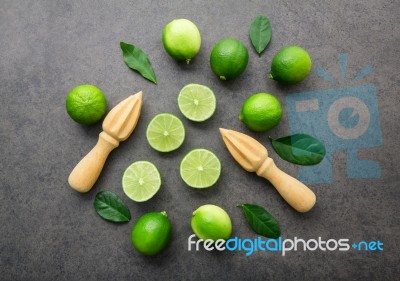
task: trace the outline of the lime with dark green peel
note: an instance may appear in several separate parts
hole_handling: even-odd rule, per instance
[[[66,98],[66,108],[67,112],[72,119],[77,122],[81,124],[89,125],[93,124],[97,122],[103,117],[106,112],[107,105],[107,101],[103,93],[100,89],[93,85],[79,85],[70,91]]]
[[[270,79],[275,80],[283,84],[294,84],[303,81],[308,75],[311,69],[312,63],[310,56],[306,50],[298,46],[290,46],[281,49],[274,57],[272,61],[270,74],[269,77]]]
[[[267,93],[257,93],[247,98],[243,104],[241,112],[239,118],[249,129],[260,132],[269,130],[278,125],[281,119],[282,115],[282,109],[281,105],[279,101],[276,97],[271,94]]]
[[[231,220],[229,216],[226,211],[219,207],[219,206],[208,204],[200,207],[194,211],[192,216],[191,225],[192,229],[198,238],[206,240],[206,239],[210,239],[214,241],[214,242],[219,239],[227,240],[231,236],[232,230],[232,225]]]
[[[231,38],[227,38],[219,41],[214,47],[211,53],[210,58],[210,64],[213,71],[221,80],[227,80],[235,78],[242,74],[245,70],[248,63],[249,58],[248,51],[245,45],[238,40]]]
[[[172,228],[171,224],[166,212],[164,211],[162,212],[155,212],[147,213],[142,216],[137,220],[132,229],[131,234],[131,241],[135,249],[140,253],[144,255],[151,256],[155,255],[162,251],[168,244],[171,238]]]

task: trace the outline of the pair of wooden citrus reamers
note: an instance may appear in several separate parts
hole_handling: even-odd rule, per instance
[[[68,179],[70,186],[78,192],[88,192],[93,186],[97,180],[102,170],[109,153],[118,146],[120,142],[126,140],[131,134],[136,126],[140,115],[142,103],[142,91],[130,96],[115,106],[107,115],[104,120],[102,125],[103,131],[101,132],[97,143],[91,151],[78,163],[72,171]]]
[[[263,177],[272,183],[272,184],[288,204],[299,212],[307,212],[315,205],[316,197],[314,193],[306,186],[301,182],[280,170],[275,164],[273,160],[268,155],[267,149],[260,143],[252,137],[236,131],[219,128],[224,141],[229,151],[236,161],[248,172],[256,172],[258,176]]]

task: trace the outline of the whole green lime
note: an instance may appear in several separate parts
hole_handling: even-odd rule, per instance
[[[290,46],[281,49],[274,57],[272,61],[270,74],[268,78],[275,80],[284,84],[292,84],[297,83],[304,80],[308,75],[311,69],[312,63],[310,56],[306,50],[298,46]]]
[[[166,25],[163,30],[162,35],[162,39],[163,45],[168,54],[174,58],[178,60],[185,60],[189,64],[192,58],[196,56],[200,50],[201,44],[201,36],[199,31],[196,25],[192,22],[186,19],[175,19]]]
[[[206,240],[206,239],[210,239],[215,241],[219,239],[227,240],[230,236],[232,232],[232,227],[231,220],[228,214],[223,209],[218,206],[209,204],[207,205],[203,205],[193,212],[191,223],[192,229],[198,238]]]
[[[170,222],[165,211],[161,212],[153,212],[147,213],[142,216],[137,220],[132,229],[131,236],[131,240],[133,245],[136,250],[142,254],[151,256],[156,254],[162,251],[168,244],[170,240],[172,231],[172,227]]]
[[[244,101],[241,112],[239,118],[249,129],[259,132],[266,131],[278,125],[281,119],[282,115],[282,109],[281,105],[279,101],[276,97],[271,94],[267,93],[256,93],[251,96]]]
[[[79,85],[70,91],[66,98],[66,108],[67,112],[72,119],[77,122],[81,124],[89,125],[93,124],[97,122],[103,117],[106,112],[107,105],[107,101],[103,93],[100,89],[93,85]]]
[[[248,63],[249,58],[248,51],[245,45],[238,40],[230,38],[226,38],[221,40],[216,44],[212,50],[210,57],[210,64],[213,71],[221,80],[227,80],[232,79],[237,77],[244,72]]]

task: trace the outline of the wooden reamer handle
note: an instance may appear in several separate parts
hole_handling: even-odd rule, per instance
[[[72,188],[79,192],[88,192],[93,186],[97,180],[102,170],[109,153],[119,145],[119,141],[115,139],[103,131],[100,133],[99,138],[97,143],[94,147],[74,168],[69,176],[68,181]]]
[[[307,212],[315,205],[316,201],[316,197],[313,191],[311,190],[305,185],[296,179],[279,169],[271,158],[267,157],[267,158],[261,166],[256,173],[260,176],[266,178],[276,189],[288,204],[292,207],[299,212]]]

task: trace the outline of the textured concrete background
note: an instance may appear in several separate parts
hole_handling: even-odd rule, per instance
[[[398,1],[372,0],[360,1],[62,1],[10,1],[0,0],[0,92],[1,96],[0,127],[0,230],[0,280],[269,280],[395,280],[400,276],[399,261],[399,148],[397,135],[399,131],[400,9]],[[237,120],[241,105],[247,96],[257,91],[268,91],[278,96],[285,106],[285,98],[289,93],[329,88],[330,84],[314,74],[316,66],[320,65],[336,78],[340,75],[337,58],[341,52],[349,55],[348,73],[351,78],[368,63],[375,69],[358,84],[373,83],[377,87],[383,145],[359,151],[360,158],[374,159],[382,166],[382,179],[346,179],[346,153],[334,153],[334,183],[310,185],[318,196],[318,203],[310,213],[300,214],[291,209],[266,181],[244,171],[231,159],[218,134],[217,128],[221,126],[247,132],[269,147],[267,136],[283,136],[289,133],[287,113],[278,127],[267,134],[253,134]],[[384,252],[290,252],[283,258],[279,253],[257,252],[247,258],[243,252],[187,252],[187,238],[191,235],[190,220],[192,211],[202,204],[211,203],[223,207],[232,217],[235,237],[256,237],[247,224],[237,204],[246,202],[262,205],[279,219],[283,238],[348,238],[352,241],[378,239],[384,242]],[[74,123],[65,112],[65,96],[75,85],[84,83],[95,84],[103,90],[109,101],[109,109],[130,94],[141,90],[145,92],[143,110],[138,126],[131,137],[112,153],[97,184],[89,194],[78,194],[68,187],[67,178],[71,170],[96,142],[102,124],[87,127]],[[131,247],[130,230],[134,221],[145,212],[166,210],[173,223],[173,240],[166,250],[154,258],[142,257]],[[314,62],[313,70],[307,81],[292,87],[282,87],[267,79],[267,72],[273,55],[282,45],[297,44],[309,50]],[[212,149],[223,162],[222,175],[217,185],[209,190],[191,190],[179,178],[178,164],[187,151],[197,147]],[[164,51],[160,39],[163,26],[174,18],[188,18],[198,25],[203,39],[201,51],[189,66],[174,61]],[[222,37],[237,37],[249,47],[250,59],[246,72],[234,82],[220,82],[210,69],[208,59],[213,45]],[[151,201],[139,204],[129,200],[122,191],[121,180],[124,169],[135,160],[150,160],[158,166],[163,178],[163,187]],[[183,118],[187,133],[186,141],[178,151],[168,154],[159,154],[150,148],[145,138],[146,125],[154,115],[161,112],[172,112]],[[176,97],[182,86],[192,82],[208,85],[216,92],[218,108],[213,118],[203,124],[194,124],[184,119],[177,108]],[[104,221],[94,212],[93,201],[96,192],[108,189],[120,195],[130,208],[134,220],[127,224],[118,225]],[[119,46],[120,41],[132,42],[148,52],[158,79],[158,85],[153,85],[125,66]],[[255,54],[248,39],[248,31],[252,18],[260,13],[269,16],[273,26],[273,39],[267,51],[260,58]],[[270,148],[270,153],[281,168],[296,177],[298,166],[282,161]]]

